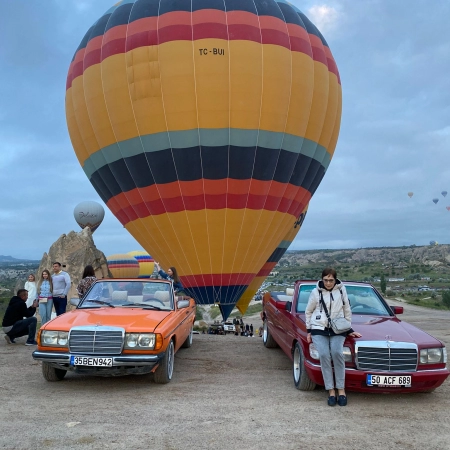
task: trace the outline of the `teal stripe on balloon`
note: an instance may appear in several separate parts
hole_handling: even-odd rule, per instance
[[[90,179],[94,172],[106,165],[122,159],[132,157],[140,154],[144,151],[148,153],[174,148],[189,148],[201,145],[210,147],[231,145],[241,147],[254,147],[257,143],[259,147],[277,150],[281,149],[294,153],[305,155],[321,163],[327,171],[331,158],[325,147],[305,138],[283,133],[260,130],[226,129],[194,129],[189,130],[164,132],[141,136],[112,144],[101,149],[94,153],[84,162],[83,169]]]

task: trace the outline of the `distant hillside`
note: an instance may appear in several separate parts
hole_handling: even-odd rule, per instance
[[[344,264],[353,264],[380,263],[391,266],[398,266],[416,264],[422,264],[430,266],[436,269],[448,270],[450,266],[450,245],[446,244],[429,246],[390,247],[366,248],[355,249],[323,250],[287,251],[280,261],[279,265],[292,264],[305,265],[340,266]]]
[[[35,262],[39,260],[22,259],[18,259],[11,256],[0,255],[0,262],[18,263],[23,262]]]

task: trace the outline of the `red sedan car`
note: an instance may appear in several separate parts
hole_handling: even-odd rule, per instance
[[[396,315],[403,313],[403,307],[390,307],[378,291],[371,284],[351,282],[345,284],[352,310],[352,328],[362,334],[362,338],[347,338],[344,345],[344,354],[346,362],[346,388],[353,391],[372,392],[430,392],[442,384],[450,374],[446,367],[447,357],[446,349],[443,343],[429,334],[406,322],[402,322]],[[324,385],[318,353],[313,343],[308,344],[306,340],[305,311],[311,291],[317,286],[315,281],[297,281],[292,297],[281,293],[267,293],[264,297],[262,314],[264,322],[263,342],[266,347],[280,346],[293,362],[293,374],[295,386],[302,390],[312,390],[317,385]]]

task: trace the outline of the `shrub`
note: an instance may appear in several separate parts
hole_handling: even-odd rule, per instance
[[[447,291],[443,291],[442,296],[442,301],[444,305],[448,308],[450,308],[450,292],[448,289]]]

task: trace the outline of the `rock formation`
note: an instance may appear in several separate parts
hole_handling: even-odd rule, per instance
[[[52,275],[52,264],[56,261],[60,262],[63,266],[63,270],[67,272],[71,277],[72,285],[68,295],[68,300],[74,297],[78,297],[76,288],[82,277],[85,266],[92,265],[94,269],[97,278],[113,277],[109,271],[105,255],[97,249],[93,240],[90,228],[86,227],[82,231],[78,233],[74,231],[61,235],[57,241],[52,244],[48,253],[44,253],[36,274],[37,282],[40,277],[43,270],[48,269]]]

